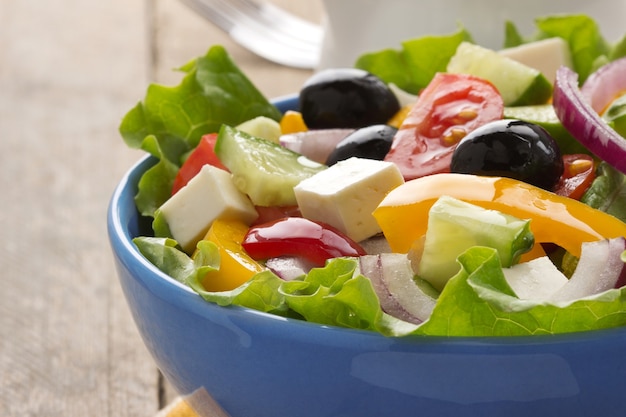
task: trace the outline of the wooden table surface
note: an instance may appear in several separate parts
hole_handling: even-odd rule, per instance
[[[152,416],[173,397],[141,342],[122,295],[115,273],[106,233],[106,207],[116,182],[143,153],[127,148],[116,131],[123,115],[143,97],[149,81],[176,85],[181,77],[171,69],[205,53],[212,44],[224,44],[240,67],[268,98],[296,91],[311,72],[281,67],[266,61],[233,44],[227,36],[177,0],[1,0],[0,5],[0,219],[0,417]],[[317,1],[281,1],[274,1],[307,18],[319,19],[322,9]]]

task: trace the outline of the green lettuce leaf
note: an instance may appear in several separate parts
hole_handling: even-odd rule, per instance
[[[471,40],[471,37],[465,29],[460,29],[452,34],[441,36],[427,36],[402,42],[402,49],[385,49],[380,51],[364,54],[357,58],[355,66],[376,75],[387,83],[392,83],[405,91],[416,94],[427,85],[436,73],[445,71],[449,60],[454,54],[459,44],[465,40]]]
[[[175,240],[164,238],[148,238],[142,237],[134,240],[143,255],[165,273],[188,285],[205,300],[221,306],[237,305],[281,316],[305,320],[322,324],[351,328],[372,330],[388,336],[404,336],[413,332],[418,326],[392,317],[382,311],[378,298],[369,279],[355,272],[359,261],[354,258],[338,258],[330,260],[326,266],[313,269],[300,280],[284,281],[268,269],[259,273],[240,286],[230,291],[212,292],[205,290],[201,282],[207,273],[219,269],[220,261],[219,249],[210,241],[200,241],[193,259],[180,250]]]
[[[581,82],[585,80],[603,61],[608,62],[607,57],[610,51],[610,47],[602,35],[596,22],[588,16],[584,15],[568,15],[562,16],[558,15],[536,19],[536,24],[539,30],[538,38],[561,37],[569,43],[574,69],[579,75]]]
[[[505,21],[505,35],[503,44],[503,48],[509,48],[518,46],[526,42],[522,35],[519,31],[516,25],[511,21]]]
[[[388,83],[392,83],[405,91],[416,94],[427,85],[437,71],[445,71],[449,60],[454,54],[461,41],[472,41],[471,34],[462,28],[457,33],[441,36],[430,36],[404,41],[401,49],[386,49],[361,55],[356,60],[355,67],[363,69],[376,75]],[[536,19],[536,32],[528,36],[523,36],[513,22],[507,20],[504,25],[504,38],[503,47],[512,47],[551,37],[560,37],[567,41],[570,47],[574,68],[582,82],[595,70],[603,64],[626,55],[626,36],[614,45],[610,45],[601,34],[599,27],[593,19],[585,15],[553,15]]]
[[[354,260],[338,258],[331,261],[323,268],[314,268],[303,280],[291,281],[287,282],[281,287],[281,291],[289,301],[290,305],[307,320],[322,324],[336,325],[352,328],[372,329],[382,311],[380,310],[378,300],[373,289],[362,276],[353,277],[357,264]]]
[[[257,274],[251,279],[233,290],[218,292],[210,292],[205,290],[202,281],[206,274],[219,269],[220,265],[220,255],[219,250],[213,242],[203,240],[198,243],[198,251],[194,258],[197,268],[186,280],[187,284],[206,300],[222,306],[237,305],[282,316],[293,316],[285,302],[284,298],[278,290],[283,281],[269,270]]]
[[[187,283],[206,300],[222,306],[235,305],[246,307],[282,316],[304,320],[321,324],[351,328],[373,330],[389,336],[403,336],[415,331],[416,326],[383,313],[370,281],[362,275],[354,274],[357,264],[357,259],[337,258],[329,261],[325,267],[312,269],[309,274],[301,279],[286,282],[269,270],[258,273],[241,286],[230,291],[216,292],[206,291],[201,283],[201,273],[194,273],[187,279]]]
[[[462,270],[449,281],[440,296],[430,319],[421,325],[414,334],[423,335],[452,336],[504,336],[554,334],[602,329],[626,325],[626,289],[611,290],[570,303],[553,304],[518,299],[505,280],[496,250],[484,247],[472,247],[458,258]]]
[[[581,199],[582,202],[592,207],[610,214],[626,222],[626,176],[607,163],[603,161],[598,165],[596,172],[596,177]]]
[[[609,60],[611,61],[616,60],[623,57],[626,57],[626,33],[612,48],[609,55]]]
[[[580,82],[584,81],[590,74],[604,64],[623,56],[626,52],[626,38],[611,46],[603,36],[597,23],[589,16],[578,14],[576,15],[555,15],[537,18],[535,21],[536,25],[536,32],[527,37],[523,37],[516,28],[515,24],[510,21],[506,23],[505,38],[505,47],[511,47],[538,40],[554,37],[559,37],[568,42],[572,58],[574,69],[579,75]]]
[[[178,244],[175,240],[168,238],[146,237],[136,237],[133,241],[142,255],[160,270],[178,281],[182,283],[186,283],[187,278],[196,271],[196,267],[192,259],[179,248]]]
[[[415,330],[416,326],[390,316],[383,312],[378,298],[370,280],[361,274],[354,274],[359,261],[354,258],[335,258],[328,261],[325,267],[312,269],[303,279],[285,282],[279,288],[290,308],[297,312],[306,320],[316,323],[358,329],[373,330],[389,336],[398,336],[405,335]]]
[[[270,271],[267,270],[257,274],[247,282],[232,290],[219,292],[210,292],[205,290],[201,283],[201,273],[196,273],[190,276],[187,281],[190,287],[196,291],[202,298],[209,302],[215,303],[221,306],[236,305],[253,309],[281,316],[290,317],[299,317],[291,311],[285,301],[284,296],[279,292],[279,288],[284,281]]]
[[[237,288],[230,291],[216,292],[207,292],[202,285],[202,280],[207,273],[220,269],[220,257],[219,250],[213,242],[201,240],[197,246],[197,251],[192,259],[183,251],[175,240],[168,238],[138,237],[133,240],[142,254],[160,270],[180,282],[189,286],[206,300],[222,306],[237,305],[284,316],[296,317],[294,313],[290,311],[278,289],[283,281],[270,271],[265,271],[256,275],[250,280]]]
[[[138,190],[135,196],[135,203],[140,213],[145,216],[154,216],[156,211],[171,195],[171,191],[173,183],[179,169],[179,166],[170,159],[163,150],[161,146],[161,142],[153,135],[148,135],[141,144],[141,148],[157,158],[158,162],[147,170],[142,176],[138,183]]]
[[[145,98],[125,115],[119,127],[119,132],[129,147],[142,149],[165,162],[166,166],[162,165],[146,176],[140,184],[141,197],[137,199],[137,206],[141,213],[150,217],[170,194],[172,183],[184,157],[191,149],[195,148],[204,134],[218,131],[222,124],[236,125],[259,116],[265,116],[279,121],[281,115],[279,110],[269,102],[235,64],[222,46],[213,46],[206,54],[180,68],[185,75],[180,84],[174,87],[152,84],[148,87]]]
[[[242,285],[230,291],[214,292],[205,291],[201,281],[207,273],[218,269],[220,262],[219,250],[212,242],[201,241],[193,259],[180,250],[173,239],[141,237],[133,240],[142,254],[163,272],[188,285],[207,301],[223,306],[237,305],[281,316],[305,320],[320,324],[375,331],[387,336],[397,337],[413,335],[448,336],[504,336],[554,334],[616,327],[626,325],[626,289],[612,290],[569,303],[554,304],[519,299],[505,280],[496,249],[478,246],[469,249],[457,259],[462,269],[448,283],[440,295],[430,318],[419,326],[391,317],[382,311],[379,300],[368,278],[355,272],[358,264],[356,258],[336,258],[329,261],[326,266],[313,269],[301,279],[285,282],[269,270],[259,273]]]

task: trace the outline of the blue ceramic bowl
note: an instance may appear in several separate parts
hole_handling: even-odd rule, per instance
[[[232,417],[403,417],[412,416],[463,417],[626,416],[626,328],[556,336],[497,338],[389,338],[370,332],[329,327],[275,316],[243,308],[218,306],[203,301],[196,293],[157,270],[137,250],[130,239],[149,232],[149,225],[138,215],[133,200],[141,174],[156,161],[147,157],[133,167],[121,181],[111,200],[108,216],[108,231],[121,284],[141,336],[161,371],[202,416],[210,395]],[[276,102],[282,110],[296,106],[295,97]]]

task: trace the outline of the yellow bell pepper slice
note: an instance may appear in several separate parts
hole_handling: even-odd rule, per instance
[[[373,213],[393,251],[403,253],[408,252],[413,242],[425,234],[427,225],[428,213],[431,207],[440,196],[447,195],[489,209],[494,209],[524,219],[531,219],[530,226],[535,238],[536,243],[552,242],[564,248],[575,256],[580,256],[581,246],[583,242],[626,236],[626,224],[615,217],[586,205],[576,200],[560,196],[542,189],[514,179],[498,177],[484,177],[464,174],[444,173],[424,177],[409,181],[391,191],[383,200]]]
[[[206,290],[214,292],[231,290],[239,286],[247,281],[254,275],[264,269],[261,265],[251,258],[243,249],[241,244],[248,230],[248,225],[238,220],[226,220],[218,219],[213,222],[204,239],[215,243],[219,250],[220,256],[220,266],[219,270],[209,272],[202,280],[202,284]]]
[[[393,127],[398,128],[400,127],[412,108],[413,104],[409,105],[408,105],[401,107],[399,111],[395,113],[393,117],[386,123],[389,125]]]
[[[287,110],[279,122],[282,134],[289,134],[293,133],[304,132],[308,130],[308,128],[305,123],[302,115],[300,112],[293,110]]]

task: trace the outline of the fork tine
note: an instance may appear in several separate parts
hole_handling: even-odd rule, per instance
[[[254,10],[267,24],[276,26],[286,33],[290,33],[294,37],[302,40],[306,42],[311,42],[317,45],[321,43],[323,32],[319,25],[298,17],[270,3],[265,2],[261,3],[248,0],[233,0],[241,5],[241,10]]]
[[[246,0],[182,0],[189,6],[201,15],[207,18],[231,36],[233,40],[263,58],[288,66],[311,69],[316,67],[319,59],[319,49],[321,44],[322,32],[321,28],[269,4],[259,4],[255,2]]]

